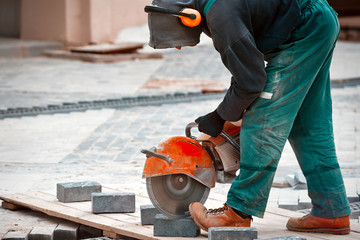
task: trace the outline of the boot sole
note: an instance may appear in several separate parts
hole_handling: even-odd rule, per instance
[[[204,230],[204,231],[208,232],[208,228],[205,227],[201,224],[200,223],[193,212],[192,208],[192,204],[190,204],[189,209],[190,214],[192,217],[197,226]]]
[[[286,225],[287,229],[291,231],[305,232],[320,233],[324,233],[340,235],[345,235],[350,233],[350,227],[336,228],[297,228]]]

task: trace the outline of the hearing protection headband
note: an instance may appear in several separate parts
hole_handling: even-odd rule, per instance
[[[183,12],[173,10],[157,6],[145,6],[145,12],[153,12],[160,13],[171,14],[177,16],[182,16],[187,17],[194,20],[195,18],[196,20],[196,15],[194,14],[183,13]]]
[[[181,11],[172,10],[167,8],[160,7],[158,6],[153,5],[149,6],[145,6],[145,12],[149,13],[150,12],[159,13],[170,14],[179,17],[184,25],[190,27],[195,27],[199,25],[201,21],[201,16],[199,12],[194,9],[186,8]]]

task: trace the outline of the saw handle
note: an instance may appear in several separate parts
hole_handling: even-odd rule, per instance
[[[174,161],[174,160],[169,157],[171,156],[166,156],[162,154],[156,152],[156,148],[151,148],[150,150],[144,149],[141,150],[141,153],[146,154],[147,159],[149,157],[155,157],[165,161],[170,164]]]
[[[220,134],[220,136],[224,138],[227,141],[239,152],[240,152],[240,147],[239,145],[233,138],[223,131]],[[198,124],[194,122],[188,123],[185,129],[185,136],[192,139],[196,140],[196,137],[192,136],[191,131],[192,128],[197,127],[198,127]]]
[[[196,139],[196,137],[192,136],[191,131],[192,128],[197,127],[198,127],[198,124],[194,122],[192,122],[188,124],[187,125],[185,129],[185,136],[189,138],[197,140]]]

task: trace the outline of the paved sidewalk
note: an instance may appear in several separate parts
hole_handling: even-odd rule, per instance
[[[0,193],[11,193],[42,190],[55,192],[57,182],[90,180],[99,182],[104,185],[119,187],[131,184],[135,187],[145,190],[145,181],[141,178],[145,157],[138,151],[142,148],[149,148],[172,136],[184,134],[184,126],[197,117],[215,109],[222,99],[154,106],[143,106],[121,109],[105,109],[65,114],[43,115],[32,117],[12,118],[0,120]],[[194,48],[186,48],[181,51],[174,50],[162,51],[164,59],[100,64],[96,64],[74,61],[49,59],[42,57],[19,59],[0,58],[0,110],[10,108],[40,106],[70,102],[102,100],[130,96],[165,94],[177,91],[200,91],[204,85],[197,85],[191,89],[191,82],[219,83],[226,88],[229,83],[230,75],[222,65],[219,56],[210,44],[206,43]],[[360,85],[332,88],[334,125],[336,148],[349,195],[357,195],[356,188],[360,181]],[[335,51],[331,72],[333,82],[360,77],[360,43],[339,43]],[[276,177],[281,180],[285,175],[299,171],[299,167],[289,145],[286,145]],[[277,205],[279,196],[296,191],[291,189],[273,189],[268,205]],[[150,80],[164,80],[170,83],[168,87],[150,88],[143,87]],[[2,219],[11,219],[11,212],[0,210],[0,230],[4,228]],[[212,191],[225,195],[229,185],[218,184]],[[175,87],[170,84],[175,82],[179,83]]]
[[[65,114],[41,115],[34,117],[13,118],[0,120],[1,143],[0,148],[0,192],[7,193],[19,192],[31,190],[54,190],[55,184],[60,181],[91,180],[96,180],[106,185],[113,184],[115,179],[116,184],[125,184],[133,177],[133,183],[142,183],[141,174],[145,157],[138,151],[142,148],[149,148],[172,136],[184,135],[184,128],[187,123],[192,121],[199,115],[205,114],[217,106],[219,99],[198,102],[137,107],[118,110],[111,109],[95,110]],[[360,178],[360,137],[357,131],[360,127],[359,105],[360,99],[360,87],[352,87],[333,89],[334,109],[334,126],[337,151],[342,169],[345,178]],[[287,145],[282,156],[277,174],[278,179],[288,174],[296,172],[299,168],[291,148]],[[355,189],[348,190],[354,194]]]
[[[60,104],[66,102],[88,101],[112,99],[129,96],[161,94],[178,91],[200,91],[207,85],[215,85],[221,88],[228,88],[230,80],[230,74],[222,64],[219,55],[205,39],[205,43],[193,48],[184,48],[180,51],[176,50],[159,51],[165,55],[163,59],[100,64],[96,64],[77,61],[50,59],[42,57],[32,58],[0,58],[0,110],[5,110],[9,108],[23,107],[44,106],[51,104]],[[334,82],[356,78],[360,82],[360,43],[354,43],[340,42],[335,50],[333,63],[331,69],[331,75]],[[151,80],[160,80],[163,84],[152,88],[143,86]],[[154,51],[147,48],[143,51]]]
[[[110,109],[96,110],[66,114],[42,115],[31,117],[3,119],[0,123],[1,140],[0,151],[0,193],[14,193],[39,190],[56,192],[56,183],[91,180],[99,182],[104,185],[119,189],[131,183],[132,187],[145,191],[145,180],[141,178],[145,156],[138,151],[142,148],[149,148],[172,136],[184,135],[184,126],[198,116],[214,109],[219,104],[217,100],[188,103],[172,104],[157,106],[145,106],[118,110]],[[356,130],[360,128],[359,114],[360,86],[335,89],[333,90],[334,108],[334,127],[337,144],[337,150],[349,198],[357,195],[356,188],[360,181],[360,140]],[[298,165],[290,147],[286,145],[276,176],[280,179],[289,174],[299,171]],[[269,206],[276,206],[280,200],[287,200],[295,204],[298,200],[301,191],[288,188],[283,189],[273,188],[269,201]],[[217,184],[213,192],[225,195],[230,185],[226,184]],[[9,212],[5,212],[1,218],[6,217]]]
[[[49,41],[24,40],[17,39],[13,38],[8,38],[0,37],[0,57],[32,57],[39,56],[43,55],[43,54],[45,50],[56,49],[61,49],[64,47],[62,43]]]

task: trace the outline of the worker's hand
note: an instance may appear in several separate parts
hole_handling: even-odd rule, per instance
[[[198,125],[198,127],[199,131],[207,134],[213,137],[217,137],[221,132],[223,128],[225,121],[225,120],[220,117],[216,110],[206,115],[200,117],[195,120],[195,121]]]

